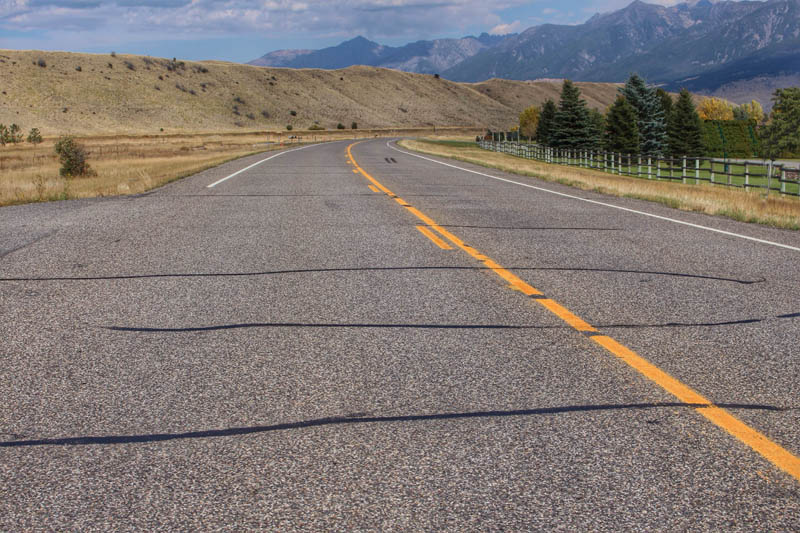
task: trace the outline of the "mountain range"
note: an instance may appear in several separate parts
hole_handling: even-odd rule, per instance
[[[578,81],[622,82],[634,71],[649,81],[673,91],[683,87],[695,92],[747,99],[757,94],[764,104],[775,85],[800,82],[800,0],[724,1],[696,0],[667,7],[636,1],[624,8],[610,13],[596,15],[583,24],[575,25],[546,24],[532,27],[518,34],[418,41],[401,47],[384,46],[361,37],[321,50],[284,50],[271,53],[249,63],[255,65],[298,68],[339,68],[360,64],[420,73],[437,74],[454,81],[475,82],[493,78],[528,80],[547,78],[568,78]]]

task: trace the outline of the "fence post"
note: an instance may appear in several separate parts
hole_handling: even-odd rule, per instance
[[[682,183],[685,184],[687,183],[687,171],[686,173],[687,168],[686,163],[687,163],[685,154],[682,159]]]
[[[744,166],[745,190],[749,192],[749,164],[746,160]]]
[[[661,164],[660,166],[661,159],[658,157],[656,157],[656,178],[659,179],[660,179],[661,175]]]
[[[699,184],[700,165],[700,161],[699,159],[695,159],[695,184]]]
[[[773,162],[774,161],[770,160],[768,168],[767,189],[766,193],[768,197],[771,187],[771,181],[773,169]]]
[[[716,183],[714,181],[714,159],[709,159],[710,167],[710,183],[712,184]]]
[[[622,171],[621,172],[622,160],[621,153],[617,153],[617,175],[621,175]]]
[[[780,191],[783,195],[786,191],[786,171],[783,167],[781,170],[781,176]]]
[[[647,159],[648,173],[648,179],[652,179],[652,163],[651,158],[649,155]]]

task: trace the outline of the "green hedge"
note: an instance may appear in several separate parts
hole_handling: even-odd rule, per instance
[[[725,157],[740,158],[757,157],[759,152],[758,138],[756,134],[756,126],[754,121],[704,121],[702,131],[703,142],[705,147],[705,155],[709,157]]]

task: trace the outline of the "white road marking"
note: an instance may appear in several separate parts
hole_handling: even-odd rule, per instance
[[[211,184],[206,187],[208,188],[212,188],[219,184],[240,174],[260,164],[272,159],[280,156],[287,153],[308,148],[313,146],[317,146],[317,144],[308,145],[280,152],[269,157],[259,161],[234,173]]]
[[[718,229],[670,218],[650,213],[593,200],[559,192],[548,189],[495,176],[481,172],[461,167],[398,149],[390,144],[391,141],[386,143],[388,147],[394,150],[407,155],[419,158],[456,169],[501,181],[569,198],[633,213],[675,223],[739,238],[800,252],[800,248],[775,242]]]

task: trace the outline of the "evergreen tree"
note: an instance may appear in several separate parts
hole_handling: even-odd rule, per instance
[[[671,95],[666,91],[660,87],[655,90],[660,101],[664,119],[666,130],[668,136],[669,129],[674,107],[674,102]]]
[[[686,89],[682,89],[673,110],[668,135],[670,154],[677,156],[683,156],[698,157],[703,155],[704,149],[702,138],[702,127],[700,118],[693,103],[691,95]]]
[[[606,126],[606,120],[603,114],[596,109],[589,109],[589,114],[591,138],[591,144],[587,147],[592,150],[602,150],[604,143],[604,134]]]
[[[605,146],[608,151],[630,154],[638,154],[639,150],[639,136],[636,111],[627,101],[622,95],[618,95],[616,100],[609,110],[606,120],[605,141]]]
[[[766,156],[772,159],[782,155],[794,155],[800,152],[800,87],[776,89],[772,99],[774,103],[767,125],[760,128],[760,135]]]
[[[580,98],[580,90],[569,79],[563,82],[559,107],[554,120],[552,136],[552,144],[557,147],[574,149],[583,148],[591,148],[596,140],[585,100]]]
[[[637,117],[637,125],[640,137],[639,152],[644,155],[659,156],[667,150],[667,132],[662,103],[655,88],[648,88],[644,80],[636,74],[632,74],[620,92],[636,111]]]
[[[542,106],[536,131],[536,141],[541,144],[546,145],[552,145],[552,136],[553,126],[557,109],[553,100],[547,99]]]

